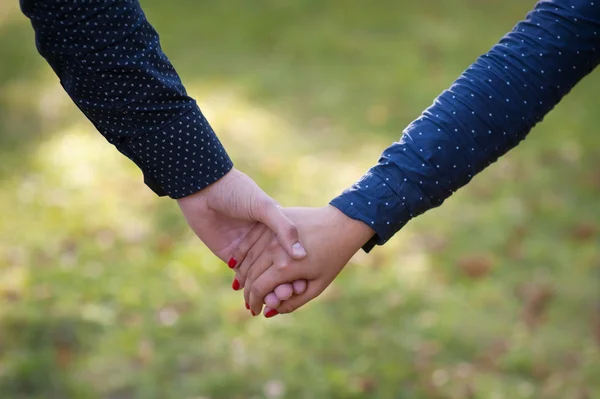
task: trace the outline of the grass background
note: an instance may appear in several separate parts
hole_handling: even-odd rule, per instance
[[[36,52],[31,28],[13,0],[0,3],[0,398],[22,399],[100,398],[104,399],[331,398],[503,398],[600,399],[600,145],[598,101],[600,74],[588,76],[532,133],[526,141],[479,176],[444,205],[412,221],[391,242],[367,255],[359,253],[323,297],[295,314],[267,320],[249,318],[240,295],[230,290],[231,275],[188,230],[173,200],[158,199],[143,185],[140,172],[97,134],[64,93],[50,69]],[[414,118],[476,58],[508,31],[535,3],[530,0],[442,0],[413,2],[348,0],[273,0],[201,2],[190,0],[142,0],[147,15],[161,35],[163,47],[238,165],[284,205],[322,205],[359,177]]]

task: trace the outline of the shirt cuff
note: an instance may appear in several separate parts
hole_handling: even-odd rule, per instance
[[[330,204],[352,219],[362,221],[377,233],[363,246],[363,250],[368,253],[376,245],[383,245],[412,218],[407,207],[400,197],[394,192],[386,181],[371,170],[356,183],[346,190],[339,196],[333,199]]]
[[[163,129],[158,133],[130,140],[117,147],[134,161],[143,170],[145,183],[159,196],[167,195],[174,199],[179,199],[197,192],[221,178],[233,168],[233,164],[222,144],[196,104],[192,109]]]

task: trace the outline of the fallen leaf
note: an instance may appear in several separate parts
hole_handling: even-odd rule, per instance
[[[598,233],[598,229],[596,225],[589,222],[583,222],[573,228],[571,234],[572,238],[578,241],[586,241],[591,239],[595,237]]]
[[[2,292],[2,297],[8,302],[14,302],[12,303],[19,301],[21,297],[20,293],[13,289],[9,288],[3,291]]]
[[[417,350],[416,356],[414,361],[415,363],[415,367],[419,370],[428,370],[436,354],[438,354],[440,350],[440,347],[438,343],[431,341],[426,341],[421,343]]]
[[[581,388],[579,392],[579,396],[578,399],[590,399],[592,398],[590,392],[587,388]]]
[[[474,388],[473,387],[472,383],[468,382],[467,381],[464,385],[463,390],[463,394],[462,398],[467,399],[475,399],[476,397],[476,393]]]
[[[367,394],[371,393],[375,390],[376,386],[376,381],[373,379],[368,377],[364,377],[359,379],[359,388],[361,393]]]
[[[494,342],[477,357],[476,362],[479,366],[485,369],[489,370],[493,370],[497,368],[500,357],[506,353],[510,348],[509,342],[504,339],[499,339]]]
[[[155,245],[155,247],[158,253],[161,254],[170,253],[168,252],[172,251],[175,246],[175,240],[172,238],[168,236],[161,236],[157,241]]]
[[[467,276],[473,279],[479,279],[484,277],[488,275],[491,270],[493,265],[493,261],[490,255],[483,254],[477,254],[473,255],[468,255],[463,257],[458,260],[458,265],[460,270]]]
[[[569,352],[564,354],[562,363],[564,368],[570,370],[574,370],[580,367],[581,365],[582,360],[580,354],[579,354],[575,352]]]
[[[586,181],[586,185],[590,188],[599,192],[600,192],[600,171],[592,171],[587,177],[585,181]]]
[[[598,304],[594,310],[594,312],[592,316],[592,333],[597,344],[600,348],[600,304]]]
[[[55,356],[56,362],[60,368],[65,369],[70,365],[73,357],[72,348],[68,345],[59,343],[55,345],[54,350],[55,348]]]
[[[524,302],[522,314],[523,320],[530,330],[534,330],[542,322],[547,308],[550,302],[555,296],[555,292],[553,287],[547,284],[533,283],[525,286],[520,290],[522,299]]]
[[[547,379],[550,375],[552,371],[548,365],[548,364],[541,361],[537,361],[532,364],[531,369],[531,375],[536,379],[540,381]]]

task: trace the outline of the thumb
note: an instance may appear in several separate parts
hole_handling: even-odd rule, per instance
[[[276,235],[278,240],[281,245],[293,259],[299,260],[304,258],[307,254],[299,239],[299,235],[298,230],[294,223],[284,215],[281,209],[273,200],[269,199],[265,204],[262,214],[258,215],[257,219],[261,222],[269,227]]]

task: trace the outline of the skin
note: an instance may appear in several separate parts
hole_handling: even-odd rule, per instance
[[[232,284],[232,289],[237,290],[242,288],[246,278],[246,272],[253,263],[259,258],[273,238],[269,231],[268,227],[262,224],[256,224],[248,233],[240,243],[234,253],[233,258],[241,260],[234,265],[230,264],[230,267],[235,268],[237,275]],[[289,299],[293,294],[302,294],[305,290],[307,286],[306,280],[297,280],[292,283],[284,283],[275,288],[274,292],[269,294],[265,299],[266,306],[277,307],[281,300]],[[247,304],[245,308],[250,308]]]
[[[371,228],[362,222],[351,219],[334,207],[329,205],[321,208],[284,208],[284,214],[294,222],[303,238],[308,254],[303,260],[293,260],[281,246],[274,235],[265,228],[248,236],[248,242],[241,241],[241,245],[249,247],[248,256],[236,270],[236,278],[244,289],[244,297],[253,315],[259,314],[262,310],[263,302],[268,302],[264,312],[267,318],[279,313],[291,313],[322,293],[331,283],[353,256],[375,233]],[[280,285],[288,282],[306,280],[307,285],[305,291],[298,293]]]
[[[253,228],[257,226],[263,226],[265,231],[269,231],[281,245],[287,255],[295,259],[303,259],[307,254],[299,240],[298,230],[294,224],[283,212],[276,202],[271,198],[248,176],[234,168],[219,180],[196,193],[177,200],[179,206],[190,227],[200,239],[217,257],[226,262],[230,260],[231,255]],[[245,254],[238,251],[239,263],[243,260]]]

